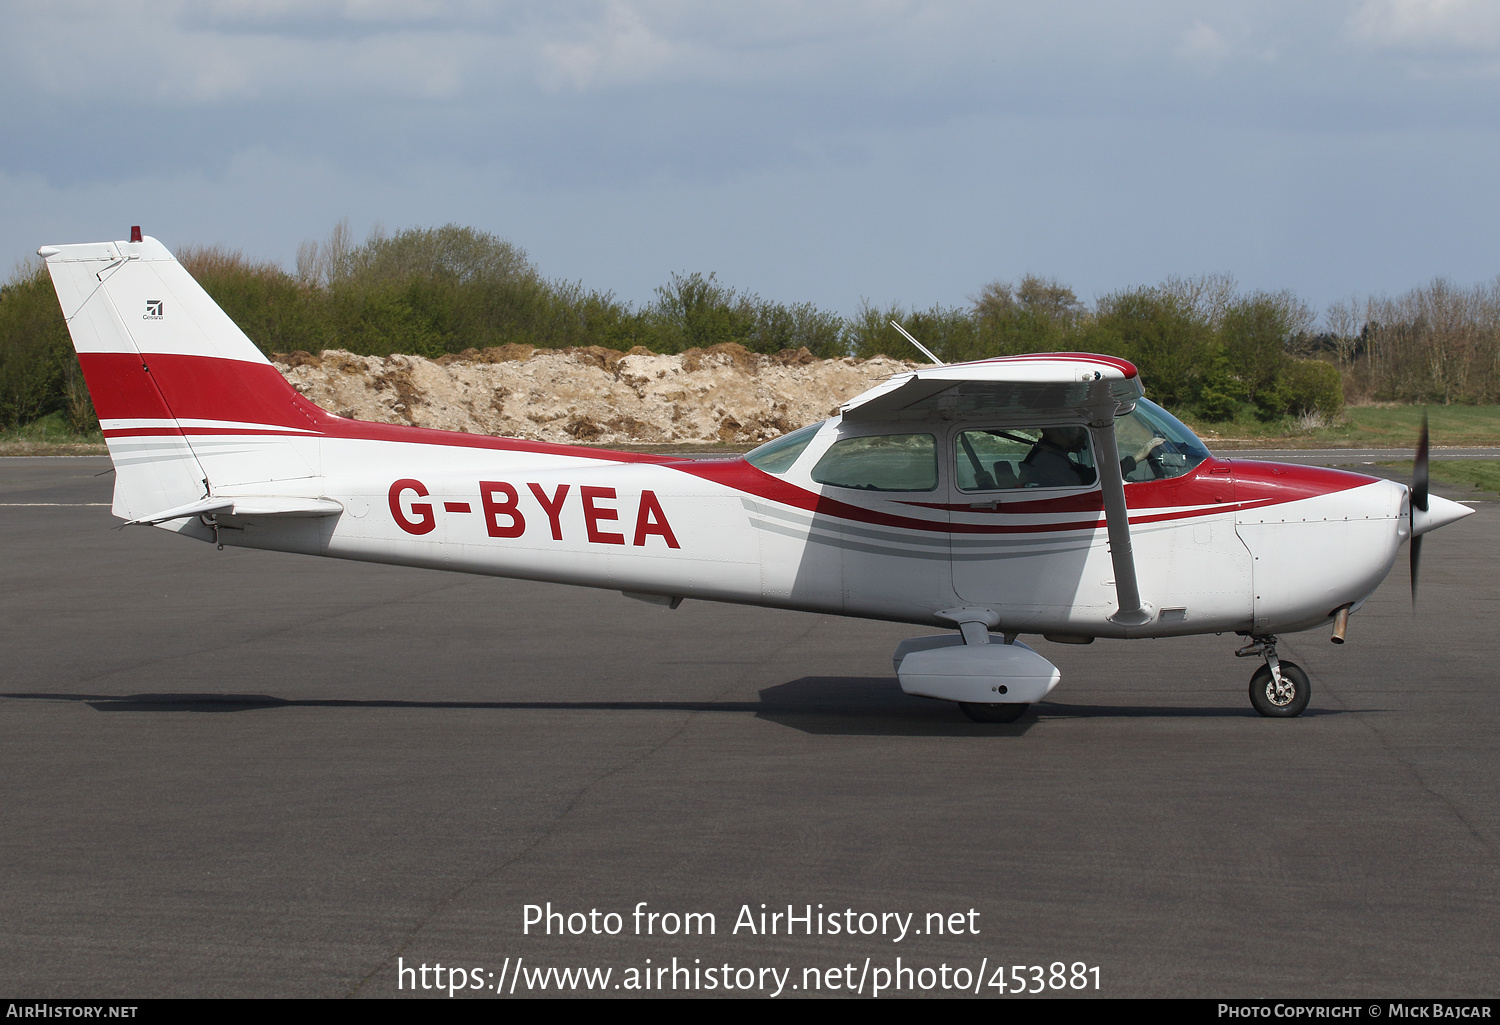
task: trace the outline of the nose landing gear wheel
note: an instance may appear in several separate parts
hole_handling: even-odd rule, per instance
[[[1279,668],[1283,685],[1278,689],[1269,666],[1263,666],[1254,673],[1249,688],[1249,694],[1252,705],[1259,714],[1269,717],[1296,717],[1307,707],[1310,697],[1310,682],[1305,672],[1297,664],[1280,660]]]
[[[959,702],[959,707],[968,718],[978,723],[1011,723],[1019,720],[1029,707],[1029,703],[981,703]]]

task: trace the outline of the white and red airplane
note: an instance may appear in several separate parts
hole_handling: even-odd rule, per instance
[[[707,460],[619,452],[357,421],[334,416],[301,397],[160,243],[133,230],[131,241],[42,247],[117,472],[112,509],[117,517],[228,545],[599,587],[675,608],[686,597],[946,627],[949,633],[903,641],[893,656],[901,686],[909,693],[952,701],[978,722],[1012,722],[1056,685],[1060,671],[1016,637],[1028,633],[1066,642],[1233,632],[1249,639],[1238,653],[1265,659],[1249,685],[1253,705],[1264,716],[1295,716],[1307,706],[1307,674],[1276,655],[1276,634],[1334,623],[1334,638],[1393,568],[1401,543],[1418,537],[1473,510],[1427,493],[1425,436],[1414,487],[1333,469],[1216,458],[1172,415],[1145,399],[1135,367],[1120,358],[1051,352],[903,372],[843,405],[836,416],[763,445],[742,458]]]

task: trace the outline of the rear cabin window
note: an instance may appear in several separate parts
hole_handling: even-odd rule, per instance
[[[1097,478],[1087,429],[1080,426],[1053,427],[987,428],[960,432],[955,443],[956,480],[959,490],[973,491],[1092,486]]]
[[[813,439],[822,424],[818,423],[797,430],[759,446],[747,454],[745,458],[750,464],[767,473],[783,474],[791,467]]]
[[[935,490],[938,480],[937,447],[932,434],[895,434],[847,438],[834,443],[818,461],[810,475],[816,483],[846,488],[875,491],[919,492]]]

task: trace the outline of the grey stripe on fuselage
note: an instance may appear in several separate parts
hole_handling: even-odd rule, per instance
[[[965,561],[1020,558],[1088,549],[1096,543],[1092,536],[1066,539],[1017,537],[1011,534],[981,538],[910,535],[850,524],[832,517],[812,515],[768,506],[750,499],[741,501],[751,516],[751,523],[758,529],[799,540],[873,554],[925,559],[949,559]],[[1086,524],[1073,529],[1101,533],[1103,528]]]

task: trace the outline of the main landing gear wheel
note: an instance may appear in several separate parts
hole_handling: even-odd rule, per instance
[[[958,702],[959,707],[968,718],[975,722],[992,724],[999,723],[1012,723],[1021,718],[1029,707],[1029,703],[982,703]]]
[[[1277,688],[1269,665],[1264,665],[1254,673],[1249,688],[1249,694],[1252,705],[1259,714],[1269,717],[1296,717],[1308,706],[1311,691],[1309,677],[1297,664],[1286,661],[1279,661],[1279,668],[1283,686]]]

